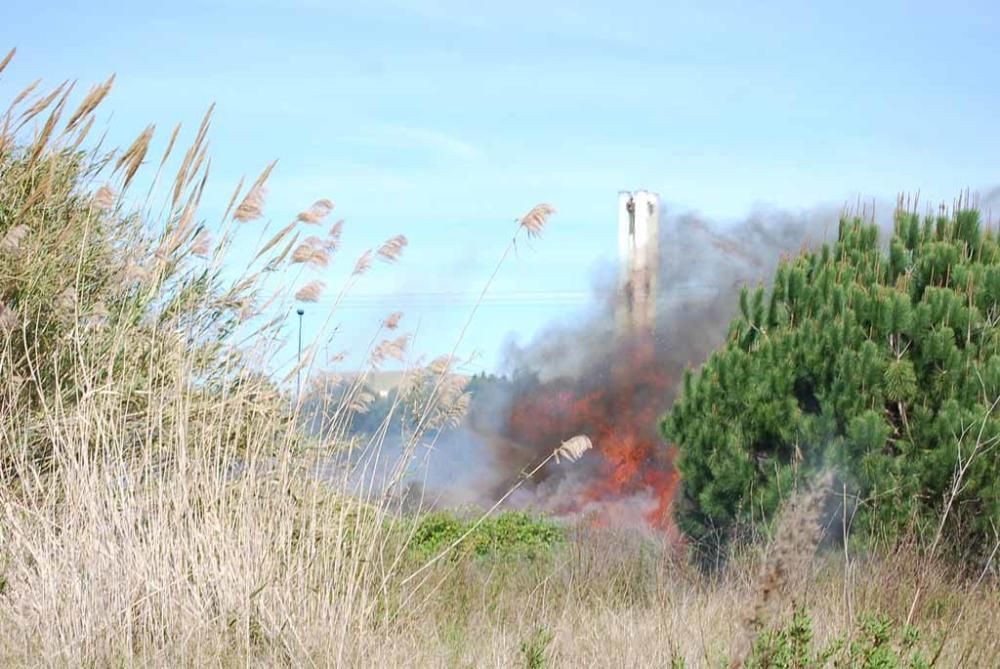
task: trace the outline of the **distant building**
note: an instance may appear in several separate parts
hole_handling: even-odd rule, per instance
[[[640,190],[635,192],[620,191],[618,202],[618,230],[620,269],[617,327],[621,333],[644,331],[651,332],[655,327],[657,281],[659,256],[659,232],[660,200],[658,194]]]

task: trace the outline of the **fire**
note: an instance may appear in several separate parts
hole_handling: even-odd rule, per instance
[[[510,438],[538,452],[576,434],[587,434],[595,444],[582,480],[569,499],[560,499],[555,511],[564,513],[595,512],[594,522],[599,525],[634,521],[615,510],[632,501],[643,500],[641,523],[650,529],[666,533],[670,538],[678,536],[670,511],[679,476],[674,466],[675,450],[662,441],[657,430],[658,419],[665,409],[673,377],[658,362],[652,337],[623,344],[609,370],[582,380],[558,380],[538,385],[516,398],[507,427]],[[542,474],[548,477],[564,476],[563,470],[552,468]]]

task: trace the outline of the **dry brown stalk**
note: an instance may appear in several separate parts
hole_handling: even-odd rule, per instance
[[[258,252],[253,259],[254,262],[261,257],[277,245],[286,236],[295,228],[296,224],[297,223],[293,222],[283,228],[270,239]]]
[[[92,115],[89,116],[84,124],[80,129],[70,149],[71,153],[77,152],[82,144],[88,136],[91,129],[93,128],[95,117]]]
[[[295,233],[289,241],[282,251],[282,252],[269,261],[265,268],[269,271],[275,271],[288,256],[299,237],[299,233]]]

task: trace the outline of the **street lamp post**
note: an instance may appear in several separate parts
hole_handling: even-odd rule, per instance
[[[296,404],[297,406],[300,400],[301,382],[301,369],[302,347],[302,328],[304,309],[299,307],[296,312],[298,316],[298,343],[297,366]]]

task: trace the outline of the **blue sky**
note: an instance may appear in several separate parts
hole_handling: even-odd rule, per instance
[[[278,227],[318,197],[332,198],[346,223],[344,249],[322,278],[336,287],[361,251],[396,233],[406,234],[411,243],[400,265],[375,267],[334,320],[344,325],[335,347],[358,351],[386,312],[403,310],[420,354],[448,352],[476,294],[511,236],[513,219],[541,200],[559,208],[544,236],[507,262],[459,351],[481,354],[472,367],[495,369],[507,338],[525,341],[548,321],[580,318],[596,271],[614,262],[616,194],[621,188],[658,190],[669,209],[696,210],[719,221],[734,220],[759,205],[798,209],[920,190],[925,200],[950,199],[963,187],[986,191],[1000,182],[1000,137],[994,120],[1000,107],[1000,9],[993,3],[751,3],[538,2],[472,3],[404,0],[348,3],[316,0],[264,0],[144,3],[3,0],[0,4],[0,51],[17,45],[18,57],[0,82],[2,100],[40,76],[51,85],[69,77],[85,88],[117,72],[115,89],[103,108],[111,143],[128,143],[148,123],[157,122],[160,151],[174,123],[183,122],[189,140],[209,102],[218,103],[210,139],[213,169],[205,217],[215,221],[236,182],[277,158],[266,212]],[[325,318],[323,302],[307,307],[306,333]]]

